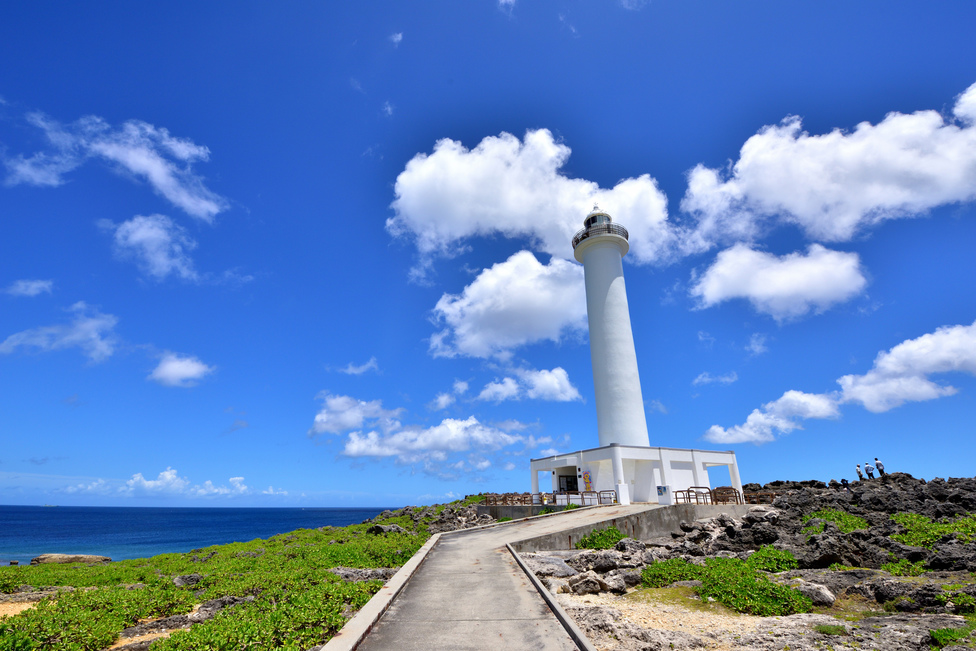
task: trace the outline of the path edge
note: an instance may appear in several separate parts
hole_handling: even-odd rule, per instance
[[[358,647],[426,559],[431,550],[436,546],[442,534],[438,533],[432,536],[384,585],[324,646],[316,647],[322,651],[353,651]]]
[[[506,547],[524,573],[532,583],[557,619],[581,651],[598,651],[572,619],[561,607],[553,594],[548,590],[528,567],[520,556],[511,545],[507,543]]]

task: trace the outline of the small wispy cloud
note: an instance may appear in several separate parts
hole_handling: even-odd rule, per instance
[[[766,344],[767,339],[766,335],[759,333],[753,333],[751,336],[748,344],[745,349],[753,355],[759,355],[768,351],[768,348]]]
[[[14,296],[33,297],[43,293],[51,293],[53,288],[53,280],[33,280],[24,279],[15,281],[3,290],[4,293]]]
[[[131,120],[114,127],[98,116],[86,116],[71,124],[63,125],[40,112],[27,114],[27,122],[44,132],[50,148],[28,156],[16,155],[2,160],[8,172],[4,183],[9,186],[20,184],[55,187],[65,183],[64,176],[88,160],[95,159],[108,163],[111,169],[128,177],[145,181],[158,194],[188,214],[208,222],[229,205],[226,199],[207,188],[202,177],[193,170],[193,163],[209,161],[210,150],[185,138],[175,137],[166,129],[138,120]]]
[[[108,220],[99,220],[98,225],[104,230],[112,233],[115,253],[120,258],[133,260],[143,272],[157,280],[162,280],[172,274],[184,280],[195,281],[200,279],[189,254],[197,245],[184,229],[165,215],[156,214],[147,216],[137,216],[120,224],[115,224]]]
[[[401,42],[402,42],[403,38],[403,32],[397,32],[390,35],[389,38],[390,42],[392,43],[394,47],[398,47]]]
[[[382,111],[385,116],[390,117],[394,114],[395,107],[391,102],[385,101],[382,107]]]
[[[0,354],[10,354],[18,350],[32,350],[40,352],[47,352],[70,348],[79,348],[93,362],[102,362],[113,354],[117,345],[117,339],[114,332],[118,319],[114,315],[104,314],[90,307],[84,302],[77,302],[67,310],[74,315],[70,323],[39,327],[26,330],[10,335],[0,343]]]
[[[350,375],[361,375],[369,371],[378,371],[378,363],[375,356],[369,359],[366,363],[359,365],[355,365],[351,363],[340,369],[339,372]]]
[[[737,373],[734,371],[724,375],[714,376],[707,372],[704,372],[697,376],[691,383],[696,386],[714,383],[725,384],[730,384],[736,382],[738,378]]]

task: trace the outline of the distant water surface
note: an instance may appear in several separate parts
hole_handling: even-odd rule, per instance
[[[0,506],[0,565],[8,565],[13,559],[23,565],[43,553],[92,554],[108,556],[115,560],[147,557],[165,553],[185,552],[210,545],[249,541],[299,529],[356,524],[376,516],[384,507],[354,508],[216,508]]]

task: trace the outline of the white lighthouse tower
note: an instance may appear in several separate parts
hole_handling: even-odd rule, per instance
[[[649,440],[621,259],[629,251],[628,232],[624,227],[614,223],[609,215],[595,207],[584,221],[584,228],[573,238],[574,258],[583,264],[584,270],[591,357],[595,392],[599,440],[601,447],[613,444],[648,447]]]
[[[590,347],[596,403],[599,446],[531,460],[530,467],[533,494],[539,494],[539,474],[546,473],[551,479],[553,492],[557,503],[607,503],[606,499],[628,505],[631,501],[671,504],[675,493],[697,494],[710,489],[708,469],[715,466],[727,466],[732,487],[741,493],[742,487],[734,452],[671,448],[650,446],[621,259],[629,250],[628,231],[597,207],[584,219],[584,228],[573,237],[574,256],[584,267]]]

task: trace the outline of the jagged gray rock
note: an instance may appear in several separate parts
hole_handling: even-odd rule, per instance
[[[71,554],[50,553],[48,554],[42,554],[33,558],[30,562],[31,565],[46,564],[87,563],[104,563],[111,562],[111,558],[106,556],[93,555]]]

